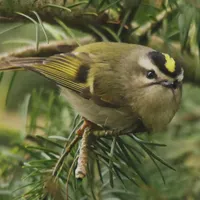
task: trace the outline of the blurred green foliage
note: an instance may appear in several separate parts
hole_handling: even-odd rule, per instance
[[[55,91],[56,91],[56,86],[44,78],[32,72],[27,72],[19,71],[21,72],[17,72],[13,80],[13,83],[14,87],[11,87],[7,99],[7,108],[11,110],[15,109],[19,108],[18,107],[24,99],[26,94],[31,93],[31,92],[34,88],[38,89],[42,87],[46,89],[50,89],[50,88]],[[34,25],[30,24],[24,25],[16,23],[14,23],[9,24],[0,24],[0,53],[12,51],[17,48],[20,48],[25,47],[28,45],[35,45],[35,29]],[[45,41],[45,38],[40,29],[40,42]],[[53,39],[51,35],[48,35],[49,39]],[[6,30],[11,30],[7,32]],[[6,72],[9,73],[11,72]]]

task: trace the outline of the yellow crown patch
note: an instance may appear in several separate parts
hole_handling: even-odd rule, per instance
[[[164,55],[166,60],[165,65],[166,68],[169,72],[173,73],[175,70],[176,65],[175,64],[175,60],[167,54],[164,54],[163,52],[163,56]]]

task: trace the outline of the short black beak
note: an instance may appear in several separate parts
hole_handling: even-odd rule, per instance
[[[173,89],[177,89],[180,85],[180,84],[177,80],[175,81],[169,81],[165,80],[165,81],[160,82],[161,85],[165,87]]]

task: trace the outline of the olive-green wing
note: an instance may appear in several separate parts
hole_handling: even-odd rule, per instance
[[[111,107],[119,107],[120,105],[119,101],[115,101],[118,97],[119,92],[112,94],[112,90],[113,90],[111,82],[114,74],[115,77],[115,73],[110,72],[109,63],[97,62],[93,62],[89,54],[85,53],[72,53],[68,54],[62,54],[51,57],[44,61],[42,65],[37,65],[32,68],[32,70],[37,72],[56,82],[57,84],[70,89],[74,91],[84,98],[91,99],[97,104],[102,106]],[[110,77],[107,80],[106,76]],[[101,81],[105,82],[102,85]]]
[[[60,54],[48,58],[44,60],[41,64],[35,65],[28,67],[31,70],[41,74],[46,77],[56,82],[57,84],[70,89],[78,93],[83,93],[84,89],[85,91],[89,86],[88,78],[90,69],[90,65],[89,61],[85,60],[79,58],[73,54]]]
[[[82,97],[93,100],[97,104],[102,106],[111,107],[119,107],[121,103],[115,100],[120,98],[118,98],[118,93],[112,93],[112,84],[110,84],[112,81],[112,76],[114,73],[110,72],[109,63],[93,62],[89,54],[80,52],[78,53],[74,53],[60,54],[52,56],[48,58],[13,58],[7,61],[7,65],[9,65],[11,70],[15,67],[19,69],[19,67],[33,71],[38,73],[42,75],[55,82],[59,85],[72,90],[77,93]],[[3,69],[0,65],[0,70]],[[106,79],[108,82],[107,84]]]
[[[88,56],[83,55],[79,57],[72,53],[66,54],[58,54],[47,58],[45,57],[27,57],[21,58],[15,57],[11,57],[8,59],[0,61],[0,71],[11,70],[30,70],[38,73],[44,76],[53,81],[57,84],[70,89],[78,93],[83,93],[84,90],[90,86],[88,79],[90,68],[90,62]]]

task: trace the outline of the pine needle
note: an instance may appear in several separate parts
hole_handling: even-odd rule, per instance
[[[39,25],[34,19],[27,15],[20,12],[16,12],[16,14],[20,15],[26,18],[35,24],[36,34],[36,51],[38,51],[39,47]]]
[[[45,37],[47,43],[49,44],[49,41],[45,28],[41,19],[37,12],[33,11],[32,11],[36,16],[41,27]]]

